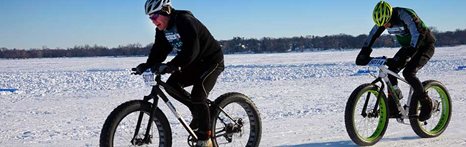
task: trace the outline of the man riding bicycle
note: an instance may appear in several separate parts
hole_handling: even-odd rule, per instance
[[[395,34],[397,40],[401,46],[400,50],[391,58],[387,59],[386,65],[393,71],[397,73],[401,71],[404,67],[403,75],[414,90],[413,97],[414,98],[419,100],[421,104],[421,111],[419,117],[419,121],[425,121],[431,117],[433,104],[432,101],[424,90],[421,81],[416,76],[417,72],[430,60],[434,53],[435,47],[434,48],[435,39],[430,30],[412,9],[397,7],[391,7],[386,1],[380,1],[375,7],[373,13],[373,19],[375,24],[370,33],[357,57],[356,62],[357,65],[367,65],[371,59],[370,55],[372,51],[372,46],[377,38],[378,38],[386,28],[390,34]],[[396,117],[400,115],[393,100],[393,94],[389,94],[389,105],[391,112],[391,117]],[[394,85],[396,91],[400,91],[397,86],[398,80],[393,76],[389,75],[390,82]],[[401,92],[397,92],[397,95],[401,96]]]
[[[207,96],[214,86],[218,77],[224,69],[223,57],[223,52],[219,44],[210,33],[206,27],[189,11],[181,10],[175,10],[172,6],[170,0],[147,0],[145,4],[145,11],[153,23],[156,27],[156,32],[155,41],[146,63],[142,63],[137,66],[137,73],[140,74],[149,68],[155,68],[156,72],[167,73],[172,73],[166,83],[179,91],[183,91],[183,87],[192,86],[191,98],[193,105],[186,104],[190,110],[193,116],[190,126],[193,130],[197,130],[196,133],[199,139],[196,146],[212,146],[210,124],[210,116],[209,107],[207,103]],[[161,64],[174,49],[177,53],[175,57],[165,65]],[[168,93],[173,96],[176,94]]]

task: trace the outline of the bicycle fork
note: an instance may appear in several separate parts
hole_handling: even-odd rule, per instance
[[[142,140],[136,137],[139,133],[139,129],[140,129],[144,114],[144,112],[140,112],[136,126],[134,135],[131,141],[132,145],[139,145],[148,144],[152,143],[150,132],[152,126],[153,118],[154,120],[153,115],[155,114],[155,110],[157,109],[153,109],[150,112],[148,123],[144,137]],[[158,100],[157,98],[150,95],[148,96],[144,96],[144,98],[143,100],[147,102],[151,99],[155,99],[154,100],[152,107],[154,108],[157,107]]]
[[[372,117],[376,117],[378,113],[377,110],[379,103],[379,102],[382,97],[383,90],[385,85],[381,81],[381,78],[378,78],[370,84],[372,84],[376,85],[375,84],[375,83],[380,82],[381,82],[381,88],[380,88],[378,92],[379,94],[377,95],[376,102],[373,109],[373,112],[368,114],[366,113],[367,107],[369,102],[370,94],[367,95],[363,108],[361,115],[365,117],[367,116]]]
[[[144,97],[144,101],[149,101],[150,99],[154,99],[154,101],[152,105],[152,110],[150,113],[149,121],[147,127],[146,131],[144,135],[144,139],[140,140],[140,141],[137,139],[137,135],[141,126],[143,116],[143,112],[140,113],[137,123],[135,131],[135,133],[132,140],[131,141],[133,145],[137,145],[146,144],[152,143],[151,139],[150,130],[152,126],[152,123],[154,119],[153,115],[154,115],[156,110],[159,97],[159,95],[171,111],[177,118],[178,120],[182,125],[188,132],[191,136],[192,135],[194,140],[198,140],[197,136],[182,117],[176,110],[174,106],[169,100],[167,97],[159,87],[159,85],[153,86],[153,87],[150,95]]]

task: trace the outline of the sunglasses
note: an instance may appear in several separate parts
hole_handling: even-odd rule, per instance
[[[154,21],[161,15],[158,13],[153,13],[155,14],[152,14],[148,17],[152,20]]]

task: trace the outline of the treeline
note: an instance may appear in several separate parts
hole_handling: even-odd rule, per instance
[[[368,36],[366,35],[353,36],[344,34],[337,35],[333,35],[320,37],[318,36],[295,37],[291,38],[281,38],[275,39],[271,38],[253,39],[248,39],[237,37],[233,38],[232,40],[220,41],[226,53],[279,53],[295,51],[318,51],[332,49],[339,50],[361,48]],[[437,40],[436,46],[453,46],[466,44],[466,29],[446,32],[439,32],[434,28],[432,28],[434,34]],[[399,45],[396,41],[395,37],[390,35],[381,35],[374,44],[372,48],[385,47],[399,47]]]
[[[125,46],[119,46],[114,48],[110,48],[102,46],[95,45],[91,46],[92,45],[76,46],[72,48],[64,49],[55,48],[57,49],[52,49],[45,47],[41,49],[31,49],[27,50],[21,49],[14,49],[0,48],[0,58],[44,58],[67,57],[86,57],[109,56],[140,56],[148,54],[153,44],[146,45],[148,46],[143,46],[139,44],[130,44]]]
[[[275,53],[292,52],[315,51],[319,51],[331,49],[342,50],[360,48],[367,37],[367,35],[354,36],[343,34],[338,35],[320,36],[306,36],[287,38],[275,38],[249,39],[237,37],[230,40],[219,41],[226,54],[247,53]],[[41,49],[14,49],[0,48],[0,58],[41,58],[64,57],[84,57],[107,56],[147,56],[153,44],[151,44],[144,46],[137,44],[131,44],[124,46],[120,46],[113,48],[95,45],[76,46],[72,48],[64,49],[52,49],[45,47]],[[433,31],[437,39],[436,46],[453,46],[466,44],[466,29],[446,32]],[[373,47],[395,47],[399,46],[393,36],[383,35],[375,43]]]
[[[278,38],[276,39],[272,38],[252,39],[248,39],[236,37],[231,40],[224,41],[220,41],[226,53],[279,53],[297,51],[303,52],[304,51],[318,51],[332,49],[342,50],[343,49],[349,49],[360,48],[364,42],[368,35],[360,35],[355,37],[350,35],[341,34],[339,35],[335,35],[319,37],[320,36],[313,36],[286,38]],[[385,35],[380,37],[373,47],[389,46],[390,47],[396,45],[392,37],[387,35]]]

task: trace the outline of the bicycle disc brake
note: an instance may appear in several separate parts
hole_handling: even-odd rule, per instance
[[[145,144],[151,144],[152,142],[152,135],[148,135],[150,136],[147,138],[143,138],[145,139],[137,137],[132,140],[131,143],[134,145],[141,146]]]
[[[233,135],[236,133],[240,133],[240,137],[242,134],[242,128],[244,123],[242,119],[240,118],[238,118],[235,122],[237,123],[230,123],[226,124],[225,129],[226,134],[224,135],[225,139],[229,142],[232,142],[233,140]]]

